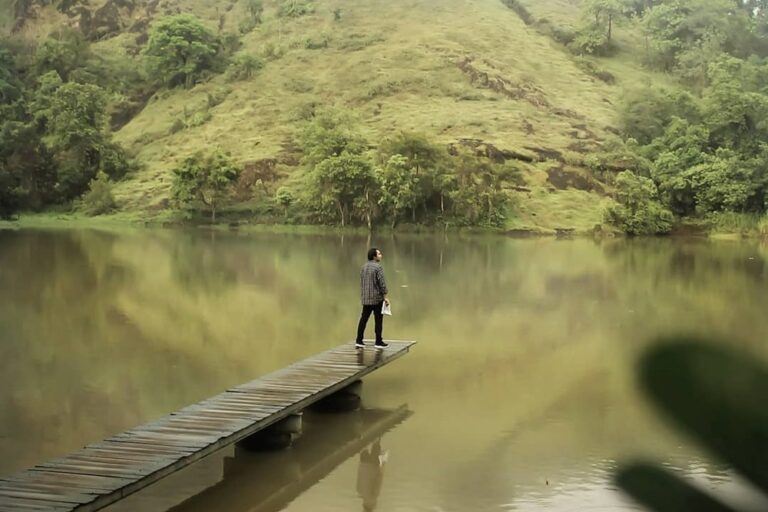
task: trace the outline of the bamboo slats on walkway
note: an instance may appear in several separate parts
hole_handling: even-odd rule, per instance
[[[62,458],[45,462],[18,474],[0,478],[0,512],[21,511],[90,511],[102,508],[224,447],[247,437],[347,386],[406,353],[414,343],[409,341],[391,341],[385,350],[371,348],[357,349],[350,343],[322,353],[178,411],[151,423],[121,433]]]

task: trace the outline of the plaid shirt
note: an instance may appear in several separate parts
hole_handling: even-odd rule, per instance
[[[361,292],[361,301],[363,305],[373,305],[381,303],[384,299],[384,295],[388,292],[383,269],[380,264],[374,261],[368,261],[362,266],[360,274]]]

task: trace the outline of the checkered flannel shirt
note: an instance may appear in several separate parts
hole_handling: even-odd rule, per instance
[[[361,293],[361,301],[363,305],[373,305],[381,303],[384,299],[384,295],[388,292],[383,269],[380,264],[374,261],[368,261],[363,265],[360,273]]]

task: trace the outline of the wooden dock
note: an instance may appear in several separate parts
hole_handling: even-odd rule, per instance
[[[46,462],[15,475],[0,478],[0,512],[45,511],[91,511],[101,509],[226,446],[243,440],[300,412],[307,407],[350,386],[366,375],[407,353],[414,341],[389,341],[389,347],[380,351],[370,346],[359,350],[350,343],[322,353],[178,411],[151,423],[121,433],[62,458]]]

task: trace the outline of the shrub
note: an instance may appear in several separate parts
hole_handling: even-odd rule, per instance
[[[173,135],[185,129],[186,125],[184,121],[180,118],[176,118],[169,129],[169,134]]]
[[[207,110],[196,112],[188,119],[186,125],[189,128],[198,127],[208,122],[214,116]]]
[[[283,46],[276,45],[272,42],[267,42],[264,46],[262,51],[262,55],[265,59],[270,60],[276,60],[280,58],[285,54],[285,50]]]
[[[226,57],[230,56],[240,49],[242,45],[239,34],[229,32],[220,36],[220,43],[222,51],[222,58],[225,60]]]
[[[371,35],[354,33],[347,36],[347,38],[340,41],[335,44],[336,47],[341,50],[353,51],[357,51],[378,43],[384,42],[386,39],[379,35]]]
[[[574,60],[577,67],[589,75],[602,81],[608,84],[615,84],[615,76],[611,73],[605,70],[599,68],[591,61],[581,56],[576,56]]]
[[[375,83],[369,87],[366,93],[366,97],[370,99],[380,96],[388,96],[396,93],[402,89],[403,84],[398,80],[387,80],[383,82]]]
[[[561,44],[568,45],[575,39],[576,35],[575,31],[567,27],[552,26],[550,31],[551,37]]]
[[[542,18],[535,23],[539,31],[545,35],[562,44],[567,46],[575,39],[576,33],[573,29],[552,24],[548,19]]]
[[[100,154],[100,170],[107,174],[108,177],[114,180],[121,178],[135,167],[135,163],[130,160],[123,149],[117,144],[110,142],[103,147]]]
[[[308,79],[302,78],[290,78],[285,82],[284,87],[289,91],[297,93],[308,93],[314,90],[314,82]]]
[[[247,80],[253,78],[259,70],[263,68],[264,62],[259,58],[249,54],[241,54],[233,58],[227,70],[226,76],[228,80],[233,81]]]
[[[650,235],[667,233],[672,230],[673,218],[672,213],[658,201],[658,191],[653,181],[648,178],[636,175],[630,171],[624,171],[617,176],[616,181],[618,204],[610,207],[605,211],[604,217],[606,222],[618,227],[628,234],[633,235]]]
[[[768,237],[768,215],[764,215],[759,221],[757,225],[757,230],[760,235],[764,237]]]
[[[206,96],[207,104],[208,108],[213,108],[219,105],[224,102],[227,97],[232,91],[228,86],[224,88],[220,88],[211,93],[207,93]]]
[[[245,10],[248,17],[247,19],[255,26],[262,22],[263,6],[262,0],[245,0]]]
[[[82,209],[87,215],[94,216],[104,214],[114,210],[116,206],[114,198],[112,194],[112,185],[107,174],[103,172],[99,172],[94,180],[90,180],[89,189],[84,195],[82,199]]]
[[[241,20],[238,25],[238,29],[239,33],[244,35],[250,33],[258,25],[255,21],[249,18],[244,18],[246,19]]]
[[[314,12],[314,7],[311,3],[300,0],[284,0],[279,4],[277,13],[278,17],[300,17]]]
[[[576,54],[583,54],[603,56],[609,55],[613,49],[613,45],[606,35],[602,30],[591,27],[587,27],[577,32],[575,38],[568,46],[571,51]]]
[[[323,34],[317,38],[308,37],[304,40],[303,44],[304,48],[312,50],[317,49],[323,49],[328,48],[330,42],[330,38],[327,34]]]

